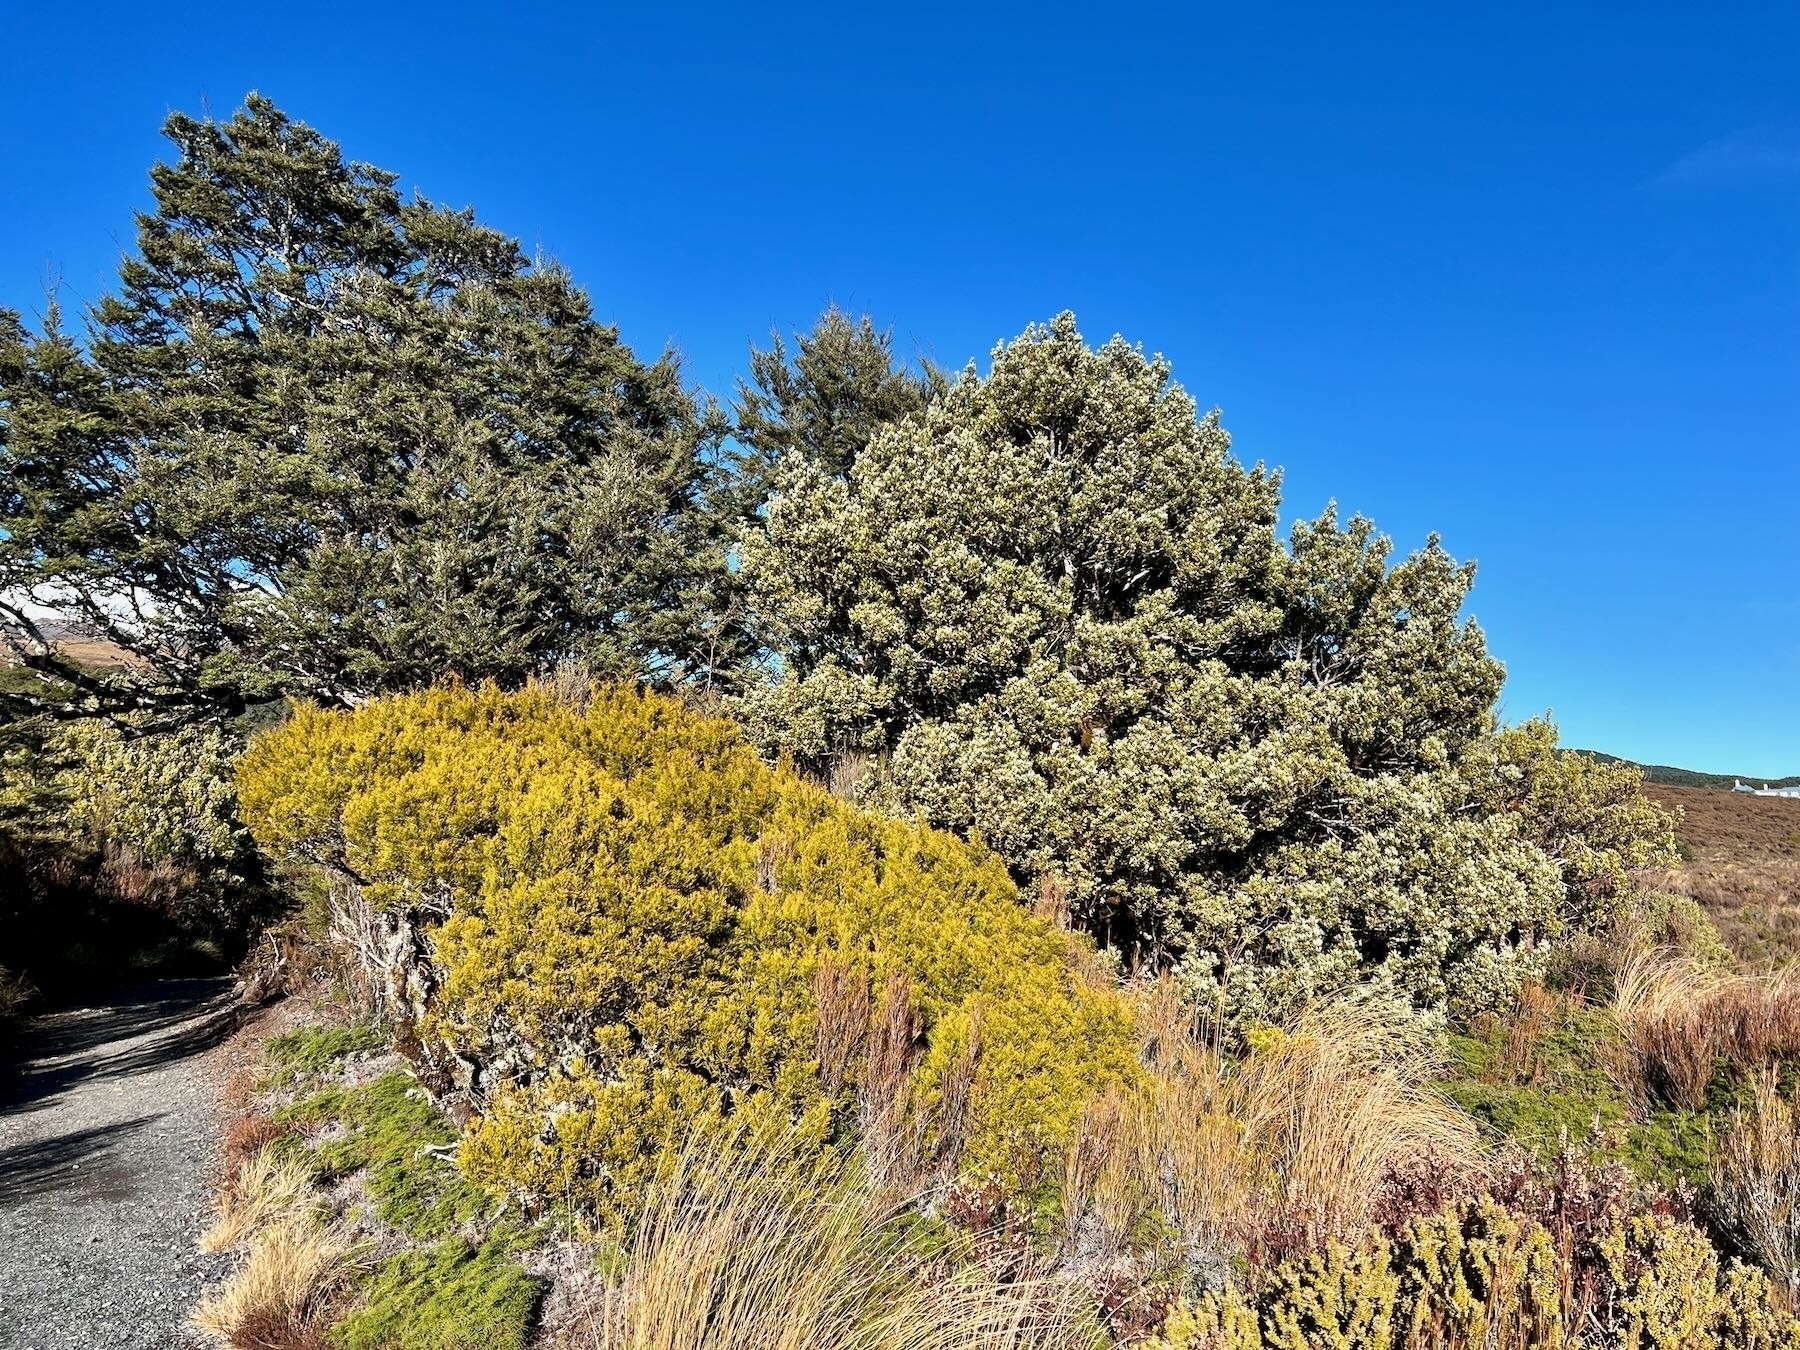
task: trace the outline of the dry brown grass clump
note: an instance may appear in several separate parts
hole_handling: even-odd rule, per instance
[[[565,1343],[595,1350],[1091,1350],[1099,1344],[1097,1325],[1072,1287],[1025,1278],[1003,1284],[975,1267],[954,1263],[921,1241],[905,1206],[886,1201],[855,1175],[830,1173],[778,1143],[759,1147],[711,1148],[690,1152],[651,1196],[622,1275],[590,1308]]]
[[[1714,1203],[1718,1219],[1756,1260],[1785,1283],[1791,1297],[1800,1293],[1800,1110],[1781,1092],[1773,1069],[1760,1076],[1750,1104],[1736,1111],[1713,1160]]]
[[[193,1326],[225,1350],[310,1350],[323,1345],[334,1303],[346,1288],[358,1264],[358,1254],[342,1227],[322,1223],[308,1215],[297,1215],[257,1230],[244,1263],[232,1276],[204,1297],[192,1316]]]
[[[304,1217],[313,1201],[311,1177],[305,1168],[296,1162],[279,1158],[274,1150],[264,1147],[241,1156],[227,1173],[217,1201],[216,1219],[200,1239],[201,1250],[214,1253],[232,1250],[263,1228]]]
[[[295,1134],[298,1128],[289,1122],[279,1121],[269,1111],[252,1108],[233,1119],[227,1128],[221,1145],[222,1171],[227,1179],[233,1177],[243,1163],[275,1141]]]
[[[1631,1055],[1635,1082],[1628,1084],[1643,1100],[1654,1098],[1688,1111],[1703,1110],[1711,1082],[1721,1061],[1742,1067],[1756,1067],[1777,1056],[1791,1057],[1800,1052],[1800,972],[1791,967],[1766,976],[1719,970],[1682,956],[1655,951],[1631,953],[1620,967],[1612,1011]]]
[[[219,1099],[222,1106],[234,1112],[254,1112],[262,1098],[262,1080],[267,1071],[267,1066],[260,1063],[239,1063],[229,1070],[220,1089]]]
[[[1316,1009],[1282,1032],[1270,1033],[1243,1057],[1228,1056],[1207,1026],[1187,1021],[1165,985],[1145,1008],[1155,1069],[1146,1090],[1107,1097],[1091,1109],[1065,1174],[1064,1248],[1091,1239],[1096,1222],[1105,1252],[1124,1250],[1158,1213],[1175,1229],[1184,1263],[1246,1255],[1261,1262],[1312,1249],[1370,1226],[1393,1178],[1428,1157],[1445,1172],[1478,1172],[1484,1161],[1475,1123],[1436,1091],[1437,1063],[1423,1046],[1398,1040],[1392,1020],[1367,1001],[1345,1000]]]

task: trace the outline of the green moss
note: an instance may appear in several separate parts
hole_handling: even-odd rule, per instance
[[[1617,1033],[1600,1013],[1564,1005],[1528,1053],[1509,1061],[1501,1033],[1454,1035],[1450,1040],[1454,1069],[1446,1090],[1454,1101],[1500,1134],[1547,1156],[1555,1151],[1562,1136],[1581,1139],[1596,1131],[1618,1131],[1628,1123],[1627,1103],[1605,1064],[1614,1061]]]
[[[1667,1184],[1678,1179],[1699,1190],[1710,1182],[1711,1156],[1716,1123],[1712,1115],[1669,1112],[1659,1112],[1648,1121],[1631,1127],[1617,1151],[1618,1157],[1640,1175]]]
[[[1679,1181],[1699,1186],[1707,1177],[1714,1126],[1711,1114],[1659,1111],[1644,1120],[1634,1120],[1625,1093],[1608,1066],[1619,1063],[1623,1054],[1616,1029],[1603,1012],[1564,1004],[1528,1057],[1524,1081],[1509,1080],[1503,1044],[1497,1036],[1455,1035],[1450,1038],[1454,1069],[1444,1088],[1449,1098],[1496,1133],[1549,1161],[1566,1139],[1595,1149],[1599,1157],[1621,1162],[1646,1179],[1670,1186]],[[1730,1101],[1722,1096],[1708,1108],[1726,1110]]]
[[[363,1086],[327,1089],[277,1113],[277,1119],[312,1128],[336,1122],[344,1133],[313,1146],[307,1159],[319,1181],[328,1182],[365,1170],[367,1191],[381,1219],[419,1241],[443,1238],[479,1218],[488,1206],[487,1194],[459,1173],[450,1159],[430,1150],[453,1147],[459,1137],[455,1126],[420,1092],[408,1074],[396,1071]]]
[[[1562,1136],[1580,1140],[1594,1133],[1620,1129],[1628,1122],[1624,1108],[1616,1096],[1485,1083],[1464,1078],[1446,1084],[1447,1095],[1459,1106],[1498,1134],[1547,1158],[1555,1153]]]
[[[453,1239],[429,1248],[402,1252],[383,1261],[364,1283],[362,1305],[337,1327],[333,1338],[346,1350],[526,1350],[546,1286],[520,1267],[507,1240],[495,1239],[478,1248]]]
[[[271,1038],[266,1045],[274,1063],[291,1082],[317,1077],[354,1054],[376,1052],[385,1048],[385,1040],[379,1029],[369,1024],[361,1023],[345,1026],[305,1027]]]

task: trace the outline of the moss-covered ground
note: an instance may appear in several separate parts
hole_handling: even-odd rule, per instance
[[[268,1084],[293,1098],[274,1112],[275,1123],[296,1127],[274,1144],[304,1163],[322,1189],[358,1177],[370,1212],[393,1235],[379,1245],[388,1252],[368,1266],[330,1340],[347,1350],[523,1350],[530,1342],[544,1293],[544,1282],[527,1273],[518,1259],[528,1236],[519,1226],[498,1216],[490,1196],[459,1173],[451,1157],[459,1132],[403,1069],[393,1069],[365,1082],[332,1082],[352,1056],[381,1052],[386,1043],[378,1029],[366,1024],[310,1026],[271,1039],[267,1048],[273,1071]]]
[[[500,1237],[477,1246],[456,1238],[399,1253],[381,1262],[363,1284],[361,1305],[336,1329],[335,1337],[346,1350],[523,1350],[529,1344],[544,1285],[518,1265],[511,1243]]]
[[[1652,1101],[1632,1101],[1626,1092],[1628,1054],[1615,1024],[1605,1011],[1560,998],[1537,1022],[1491,1019],[1449,1039],[1452,1061],[1445,1092],[1500,1139],[1513,1142],[1548,1162],[1566,1142],[1591,1150],[1600,1158],[1622,1162],[1643,1178],[1667,1187],[1704,1185],[1713,1141],[1722,1119],[1740,1101],[1742,1085],[1722,1066],[1705,1112],[1672,1111]]]

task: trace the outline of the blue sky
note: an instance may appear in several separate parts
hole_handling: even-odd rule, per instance
[[[640,349],[673,343],[697,383],[725,393],[753,338],[806,324],[830,299],[893,326],[902,347],[957,366],[1033,321],[1073,307],[1092,341],[1118,332],[1164,354],[1201,404],[1221,406],[1241,457],[1285,466],[1289,512],[1364,511],[1407,548],[1437,529],[1453,554],[1481,564],[1471,608],[1509,668],[1505,713],[1555,712],[1568,743],[1721,772],[1800,774],[1800,6],[1716,4],[1082,6],[299,6],[174,11],[146,5],[8,5],[0,16],[0,305],[35,310],[52,275],[72,305],[107,287],[169,110],[230,112],[253,87],[430,197],[461,205],[564,260]]]

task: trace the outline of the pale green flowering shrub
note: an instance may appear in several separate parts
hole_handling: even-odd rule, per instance
[[[217,727],[198,725],[156,735],[128,736],[110,724],[96,719],[72,723],[58,737],[65,762],[56,780],[67,804],[69,827],[132,853],[149,865],[170,865],[203,873],[228,871],[243,860],[251,842],[237,819],[234,762],[239,745],[235,738]]]
[[[1089,349],[1067,314],[996,350],[986,377],[971,367],[923,411],[876,430],[848,466],[791,452],[779,465],[765,523],[744,541],[743,572],[764,638],[781,656],[779,673],[738,705],[761,746],[823,774],[860,757],[874,767],[861,787],[870,801],[986,841],[1025,883],[1065,897],[1075,921],[1131,956],[1180,969],[1191,989],[1249,1018],[1276,1019],[1313,996],[1362,980],[1427,1013],[1502,1001],[1564,935],[1608,921],[1627,871],[1671,846],[1667,821],[1618,770],[1564,762],[1546,725],[1499,735],[1494,711],[1504,672],[1462,610],[1474,574],[1432,541],[1401,560],[1368,521],[1325,514],[1279,538],[1279,477],[1238,464],[1216,413],[1202,416],[1163,363],[1118,339]]]

